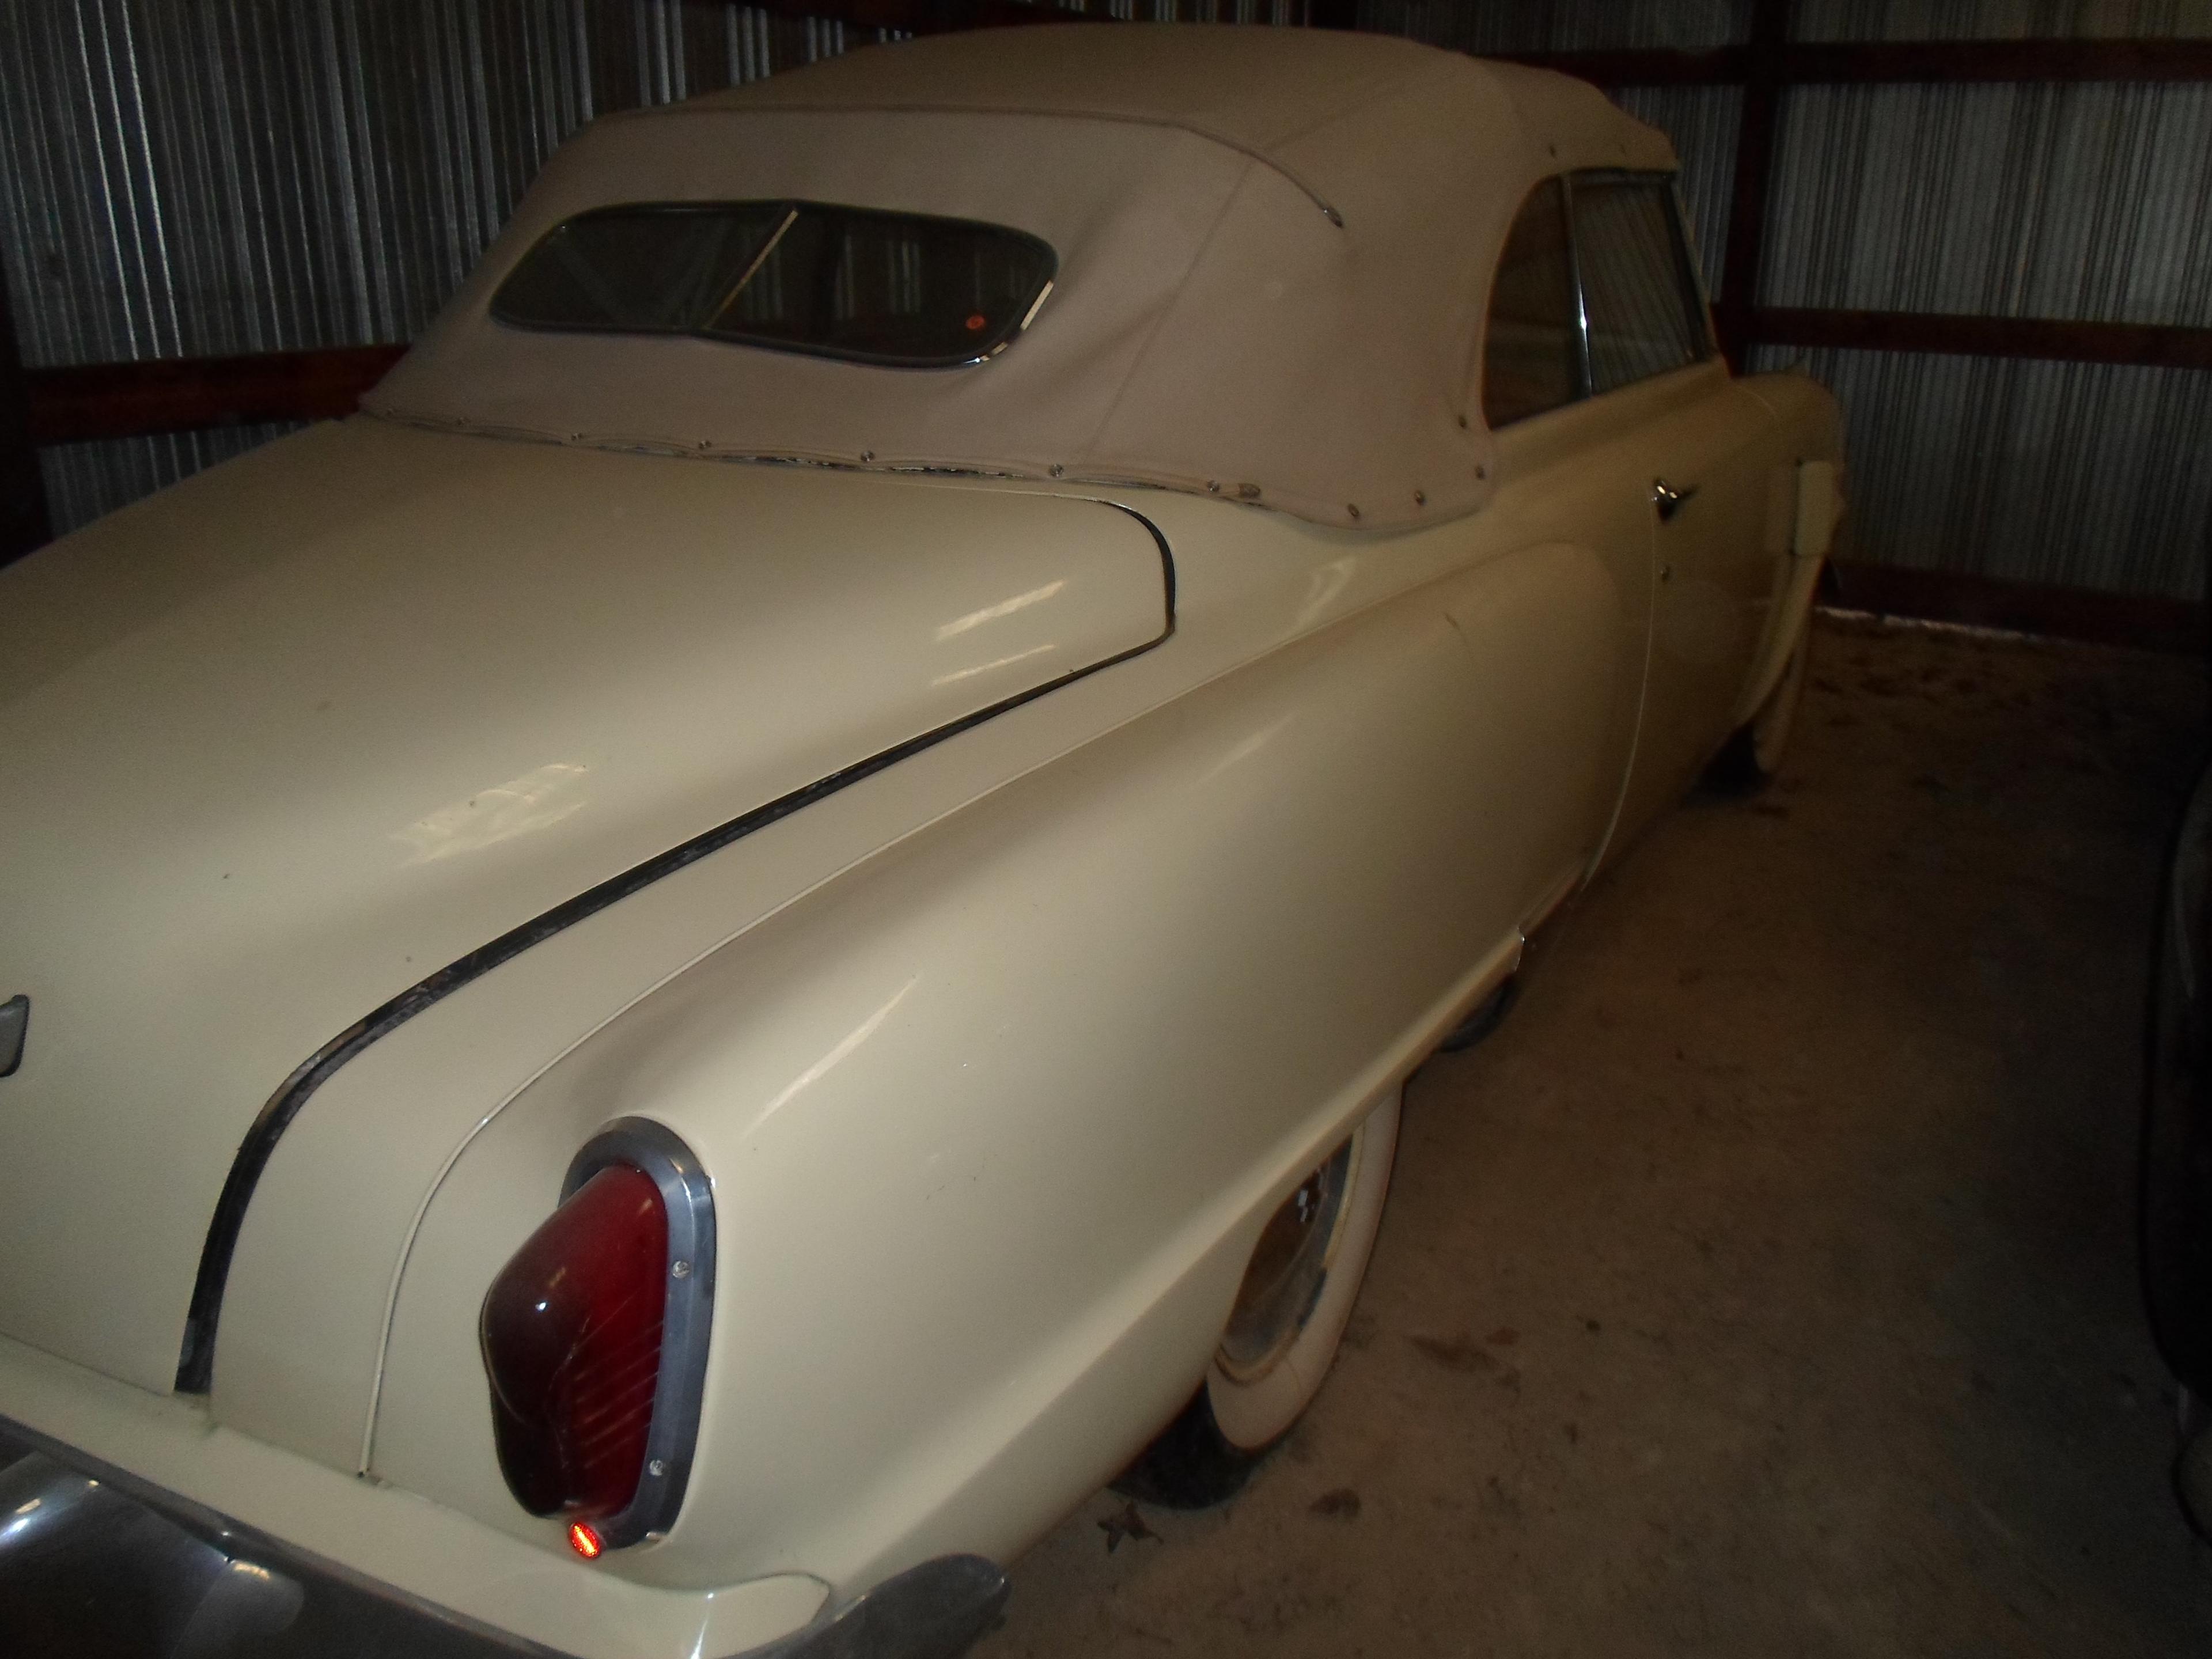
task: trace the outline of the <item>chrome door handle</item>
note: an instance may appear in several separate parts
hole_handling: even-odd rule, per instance
[[[1692,485],[1677,491],[1662,477],[1654,479],[1652,489],[1652,500],[1662,522],[1670,521],[1684,506],[1697,495],[1698,486]]]

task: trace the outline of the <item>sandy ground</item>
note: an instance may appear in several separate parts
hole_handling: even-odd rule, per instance
[[[2212,1654],[2212,1551],[2187,1534],[2167,1487],[2174,1394],[2141,1316],[2132,1237],[2142,1011],[2160,859],[2207,730],[2205,673],[2187,660],[1826,619],[1791,763],[1763,799],[1693,801],[1669,815],[1570,913],[1504,1028],[1476,1051],[1434,1061],[1413,1079],[1389,1212],[1346,1351],[1308,1419],[1234,1503],[1197,1516],[1140,1510],[1149,1537],[1113,1537],[1124,1500],[1098,1494],[1018,1563],[1007,1621],[980,1657],[1129,1656]]]

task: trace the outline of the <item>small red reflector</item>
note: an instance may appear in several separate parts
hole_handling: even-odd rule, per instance
[[[965,326],[969,331],[980,331],[986,326],[988,319],[983,313],[973,313],[967,318]]]
[[[571,1524],[568,1532],[569,1542],[577,1553],[586,1559],[595,1559],[602,1553],[603,1545],[599,1534],[588,1525],[580,1522]]]
[[[490,1389],[495,1449],[509,1488],[529,1512],[586,1521],[617,1515],[630,1504],[642,1473],[659,1373],[669,1273],[667,1215],[656,1182],[633,1166],[612,1164],[592,1176],[547,1218],[495,1278],[482,1308],[479,1338]],[[605,1542],[598,1534],[579,1527],[569,1536],[580,1553],[595,1556]]]

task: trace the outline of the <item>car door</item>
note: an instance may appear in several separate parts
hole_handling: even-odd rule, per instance
[[[1668,175],[1584,171],[1568,181],[1592,400],[1620,410],[1621,459],[1647,495],[1656,566],[1650,651],[1634,764],[1620,821],[1630,832],[1685,789],[1731,730],[1771,604],[1777,559],[1765,533],[1777,428],[1763,404],[1738,388],[1718,356]]]
[[[1482,344],[1480,404],[1496,441],[1497,491],[1479,518],[1483,544],[1502,552],[1473,573],[1451,605],[1453,618],[1475,653],[1486,696],[1516,711],[1526,735],[1523,773],[1511,781],[1512,798],[1533,809],[1563,790],[1573,799],[1553,808],[1542,886],[1529,895],[1531,923],[1596,864],[1613,821],[1635,744],[1650,625],[1653,522],[1643,482],[1645,457],[1621,447],[1639,441],[1643,428],[1617,407],[1592,402],[1583,316],[1570,234],[1568,182],[1563,175],[1540,182],[1521,204],[1492,279]],[[1509,645],[1494,598],[1515,584],[1548,596],[1541,615],[1528,611],[1522,636]]]

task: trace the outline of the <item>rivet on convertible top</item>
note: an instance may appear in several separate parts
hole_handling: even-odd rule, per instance
[[[1060,464],[1053,464],[1049,469],[1050,476],[1056,478],[1064,476],[1066,467]]]
[[[1360,516],[1360,511],[1356,504],[1347,504],[1347,513],[1351,520],[1357,521]]]
[[[864,450],[860,453],[860,460],[864,464],[872,462],[875,458],[875,453],[872,450]]]
[[[1413,493],[1413,501],[1417,507],[1425,507],[1426,499],[1425,491],[1417,489]]]
[[[1257,500],[1261,493],[1259,485],[1247,483],[1239,484],[1237,488],[1238,495],[1243,500]]]

